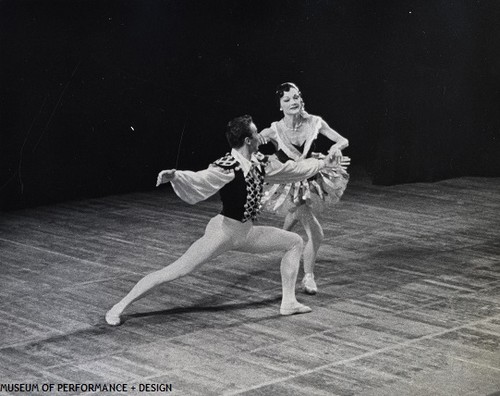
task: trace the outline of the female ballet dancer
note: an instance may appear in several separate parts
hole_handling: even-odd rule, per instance
[[[299,222],[303,225],[308,238],[303,254],[304,277],[301,283],[304,292],[310,294],[317,294],[317,287],[314,276],[314,269],[318,250],[324,238],[323,230],[316,215],[326,210],[332,204],[337,203],[346,188],[349,176],[344,167],[335,169],[325,169],[313,177],[297,183],[277,184],[267,189],[263,202],[265,209],[285,216],[283,229],[290,230]],[[342,158],[341,150],[345,149],[348,145],[348,140],[335,131],[319,116],[308,114],[305,110],[302,95],[296,84],[288,82],[280,85],[276,92],[277,99],[283,115],[282,119],[273,123],[259,134],[260,144],[264,144],[270,141],[274,144],[277,150],[276,157],[284,163],[290,160],[297,161],[312,157],[321,158],[322,154],[314,152],[316,139],[320,133],[335,143],[330,148],[328,154],[336,158]]]

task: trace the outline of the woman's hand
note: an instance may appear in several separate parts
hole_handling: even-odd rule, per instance
[[[267,137],[266,139],[262,134],[258,134],[258,139],[259,145],[263,145],[268,143]]]
[[[162,184],[169,182],[174,178],[176,170],[174,169],[170,169],[172,170],[164,170],[159,173],[157,177],[157,181],[156,186],[157,187]]]
[[[342,156],[342,154],[341,150],[333,146],[331,147],[328,153],[328,156],[331,156],[333,159],[335,163],[340,164]]]

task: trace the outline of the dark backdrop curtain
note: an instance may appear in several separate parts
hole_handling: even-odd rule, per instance
[[[200,169],[228,150],[223,131],[228,120],[241,114],[251,114],[261,129],[281,117],[274,98],[275,87],[283,81],[294,81],[302,88],[308,112],[320,115],[352,143],[346,152],[357,166],[364,166],[377,184],[435,180],[464,175],[500,175],[498,155],[499,103],[498,5],[496,1],[402,1],[371,2],[359,0],[320,1],[256,1],[131,0],[0,1],[0,203],[2,210],[153,188],[157,172],[165,168]]]
[[[479,1],[443,1],[416,4],[408,8],[409,2],[400,3],[382,16],[385,28],[381,40],[378,72],[383,82],[381,92],[383,107],[379,109],[382,116],[373,167],[373,181],[378,184],[391,184],[422,181],[430,182],[446,178],[467,175],[499,176],[500,172],[498,153],[499,148],[500,62],[499,44],[500,32],[498,21],[500,17],[498,3]],[[403,15],[405,10],[408,15],[404,18],[392,18],[396,14]]]

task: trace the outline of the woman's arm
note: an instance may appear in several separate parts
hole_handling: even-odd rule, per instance
[[[344,149],[349,146],[349,141],[334,130],[322,119],[321,120],[319,132],[335,143],[335,144],[330,147],[329,152],[330,154]]]
[[[258,134],[259,138],[259,145],[263,145],[269,143],[267,142],[272,142],[276,148],[276,150],[278,145],[276,137],[276,132],[271,128],[265,128]]]

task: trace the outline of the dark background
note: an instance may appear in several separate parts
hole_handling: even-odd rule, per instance
[[[153,188],[158,170],[172,168],[199,170],[229,150],[223,133],[228,119],[250,113],[260,129],[281,117],[274,96],[275,87],[283,81],[295,81],[302,90],[308,112],[321,116],[336,130],[351,141],[346,152],[357,166],[364,167],[376,185],[423,181],[428,182],[459,176],[500,176],[499,144],[500,114],[500,15],[498,1],[463,0],[397,1],[324,0],[284,1],[151,0],[131,1],[4,1],[0,1],[0,185],[1,209],[6,210],[42,204]]]

